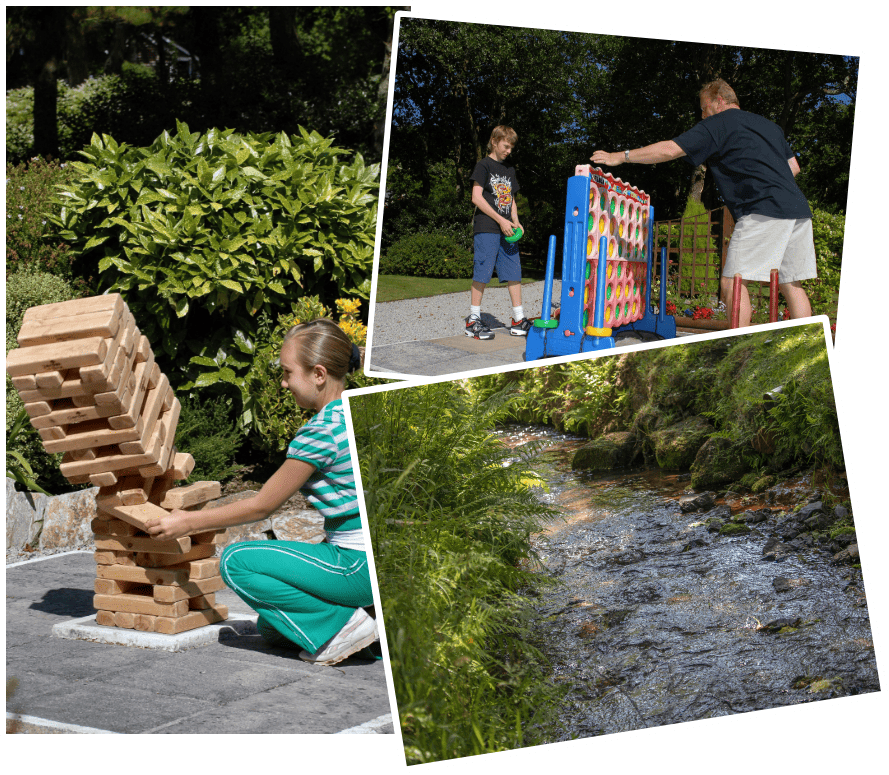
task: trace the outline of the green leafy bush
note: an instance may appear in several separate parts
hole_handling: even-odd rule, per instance
[[[817,278],[802,282],[811,302],[814,314],[827,314],[835,323],[840,280],[845,222],[845,216],[841,214],[834,214],[818,209],[813,209],[813,234],[816,256]]]
[[[444,234],[432,234],[424,233],[404,237],[393,244],[380,262],[380,273],[413,276],[460,279],[470,279],[473,274],[473,256],[471,252],[459,246],[453,238]]]
[[[55,228],[48,222],[46,212],[50,209],[56,185],[65,183],[70,180],[74,171],[70,166],[35,158],[28,163],[6,165],[6,275],[21,270],[44,271],[70,278],[72,256],[67,245],[55,235]]]
[[[535,646],[533,598],[527,593],[544,582],[531,571],[535,559],[529,538],[552,513],[531,490],[540,481],[532,468],[532,456],[540,448],[532,444],[509,450],[492,432],[516,392],[501,391],[482,400],[467,394],[460,384],[447,382],[353,397],[350,401],[377,574],[388,639],[393,680],[407,763],[413,764],[538,744],[563,690],[549,682],[546,660]]]
[[[30,423],[26,422],[14,433],[16,421],[24,407],[10,378],[6,374],[6,414],[7,456],[12,453],[29,480],[41,482],[44,488],[60,490],[70,487],[59,471],[60,454],[50,455],[45,452],[41,439]],[[6,354],[17,347],[16,337],[21,327],[25,311],[32,306],[65,301],[79,297],[72,285],[63,278],[47,273],[24,270],[13,273],[8,277],[6,287]]]
[[[196,394],[182,398],[181,411],[175,441],[177,449],[191,454],[196,463],[188,481],[216,481],[225,482],[241,469],[234,461],[238,452],[244,441],[243,432],[239,429],[232,401],[223,396]]]
[[[322,317],[332,318],[332,312],[316,297],[302,298],[294,306],[293,313],[281,316],[275,322],[266,316],[262,322],[262,332],[251,367],[244,380],[244,387],[242,424],[249,430],[254,449],[264,461],[277,462],[298,430],[314,413],[296,405],[290,392],[282,387],[279,357],[284,335],[292,326]],[[336,302],[339,325],[354,344],[362,347],[366,340],[367,330],[358,317],[359,301],[341,299]],[[346,377],[346,389],[353,389],[375,384],[382,384],[388,381],[369,377],[360,369]]]
[[[349,165],[339,161],[348,151],[333,146],[333,141],[300,128],[300,136],[237,133],[212,129],[203,134],[189,132],[187,125],[177,122],[177,135],[162,134],[149,148],[133,148],[96,136],[82,153],[88,161],[72,163],[81,177],[61,189],[56,224],[85,264],[98,264],[100,290],[122,293],[175,388],[188,390],[224,381],[240,389],[256,346],[258,315],[263,312],[274,318],[290,311],[295,300],[313,294],[328,304],[344,293],[368,298],[373,254],[378,165],[367,167],[359,154]]]

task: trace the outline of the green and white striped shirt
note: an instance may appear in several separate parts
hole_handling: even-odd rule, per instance
[[[358,504],[343,407],[341,399],[337,399],[325,405],[315,416],[299,429],[297,435],[287,448],[287,457],[307,462],[317,469],[300,490],[312,506],[318,509],[325,518],[325,528],[329,542],[351,548],[364,548]]]

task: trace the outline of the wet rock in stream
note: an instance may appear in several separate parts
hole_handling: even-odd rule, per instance
[[[734,517],[730,505],[682,493],[687,483],[656,472],[629,471],[621,475],[597,478],[570,470],[571,447],[563,451],[556,445],[540,456],[538,469],[549,482],[548,500],[567,509],[566,521],[552,524],[536,546],[548,569],[559,570],[559,585],[544,588],[536,602],[541,618],[539,631],[553,667],[553,682],[569,688],[552,740],[609,733],[880,690],[860,569],[848,566],[858,549],[852,532],[826,533],[823,502],[815,500],[787,517],[778,508],[742,507]],[[774,486],[776,503],[788,499],[780,484]],[[734,536],[720,533],[727,525],[745,532]],[[821,531],[824,544],[811,539]]]

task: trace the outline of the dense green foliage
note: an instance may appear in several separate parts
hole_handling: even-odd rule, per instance
[[[79,297],[70,283],[63,278],[49,273],[24,269],[8,275],[6,283],[6,353],[17,347],[16,337],[21,327],[25,311],[30,307],[65,301]],[[15,434],[13,432],[16,421],[23,409],[23,404],[9,376],[5,374],[6,384],[6,413],[7,455],[13,452],[25,462],[30,470],[26,478],[36,482],[50,491],[68,486],[58,467],[62,455],[48,455],[36,430],[27,421]]]
[[[473,274],[473,253],[459,246],[449,235],[421,233],[415,235],[403,237],[392,245],[380,261],[379,268],[380,274],[388,274],[457,279],[470,279]]]
[[[549,513],[530,489],[538,480],[529,467],[534,448],[522,452],[505,448],[490,432],[512,399],[504,392],[482,401],[467,396],[458,383],[442,383],[351,397],[350,402],[385,623],[393,677],[407,762],[412,764],[519,747],[539,742],[537,725],[543,721],[557,699],[556,690],[547,685],[544,659],[533,645],[531,626],[533,608],[521,590],[542,583],[531,571],[530,536]]]
[[[60,191],[61,210],[51,218],[79,256],[80,264],[98,262],[99,290],[122,293],[175,387],[205,386],[220,381],[237,385],[248,368],[255,344],[257,315],[286,313],[298,297],[314,293],[329,303],[345,293],[367,296],[372,262],[378,167],[366,167],[360,155],[347,165],[340,160],[347,152],[321,136],[301,129],[300,136],[240,135],[226,130],[192,134],[185,124],[177,124],[177,135],[162,134],[149,148],[133,148],[96,136],[83,154],[89,161],[72,163],[81,175]]]
[[[315,413],[298,407],[289,391],[282,387],[279,357],[284,337],[288,330],[298,324],[322,317],[334,319],[333,312],[316,297],[308,297],[299,300],[294,306],[293,313],[279,317],[274,323],[267,317],[261,317],[257,346],[254,352],[250,368],[243,382],[243,412],[240,420],[242,425],[250,434],[253,458],[265,462],[279,462],[290,441],[294,438],[297,429]],[[338,299],[336,303],[337,323],[355,345],[363,347],[366,341],[367,330],[358,317],[358,300]],[[346,389],[353,389],[387,382],[383,379],[367,377],[361,368],[346,377]]]
[[[516,395],[508,410],[508,417],[516,422],[550,424],[559,430],[594,436],[620,414],[626,396],[615,389],[614,382],[619,362],[614,358],[600,358],[540,368],[535,368],[478,378],[472,381],[472,389],[480,396],[492,395],[507,385],[515,385]]]
[[[138,147],[148,143],[178,119],[203,132],[217,125],[241,132],[295,132],[304,125],[378,162],[381,156],[392,22],[397,6],[65,6],[61,7],[21,6],[7,9],[7,157],[17,161],[40,153],[70,160],[94,131]],[[35,107],[32,86],[39,90],[42,107]],[[38,77],[38,73],[54,72],[53,83]],[[151,62],[151,68],[135,62]]]
[[[49,272],[70,280],[72,276],[71,263],[73,256],[67,245],[55,236],[53,225],[48,221],[46,213],[51,209],[51,202],[56,192],[55,187],[70,181],[76,172],[72,167],[37,158],[27,163],[6,165],[6,274],[29,269],[34,271]]]
[[[721,339],[478,378],[471,383],[481,396],[493,394],[509,382],[517,381],[521,397],[509,413],[516,421],[549,423],[562,430],[581,432],[593,437],[611,431],[634,430],[647,451],[651,452],[650,433],[690,416],[703,415],[714,424],[714,435],[730,440],[733,455],[745,455],[754,467],[790,466],[794,463],[844,469],[844,462],[822,325],[814,324],[726,339]],[[765,432],[774,439],[774,452],[767,454],[755,452],[754,439]],[[765,396],[780,385],[782,389],[773,400]]]
[[[194,468],[187,482],[206,481],[218,481],[224,483],[241,468],[235,463],[236,455],[245,440],[243,432],[239,429],[234,402],[225,397],[194,393],[183,398],[179,420],[176,430],[176,446],[179,451],[191,454],[195,462]]]

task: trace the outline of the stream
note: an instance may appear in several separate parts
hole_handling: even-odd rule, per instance
[[[551,741],[593,736],[880,690],[861,569],[831,563],[831,554],[814,548],[791,552],[771,562],[764,557],[764,546],[774,535],[779,511],[805,501],[811,487],[804,477],[772,489],[769,498],[773,516],[752,526],[749,534],[730,537],[708,532],[701,513],[681,513],[677,500],[689,487],[688,476],[639,469],[604,475],[570,470],[572,455],[586,440],[538,427],[513,426],[502,431],[503,441],[514,449],[532,440],[545,443],[535,459],[535,468],[548,483],[549,492],[539,491],[542,499],[562,512],[534,542],[547,572],[558,580],[537,599],[541,640],[554,668],[553,680],[570,689]],[[759,508],[761,504],[716,501],[735,511]]]

